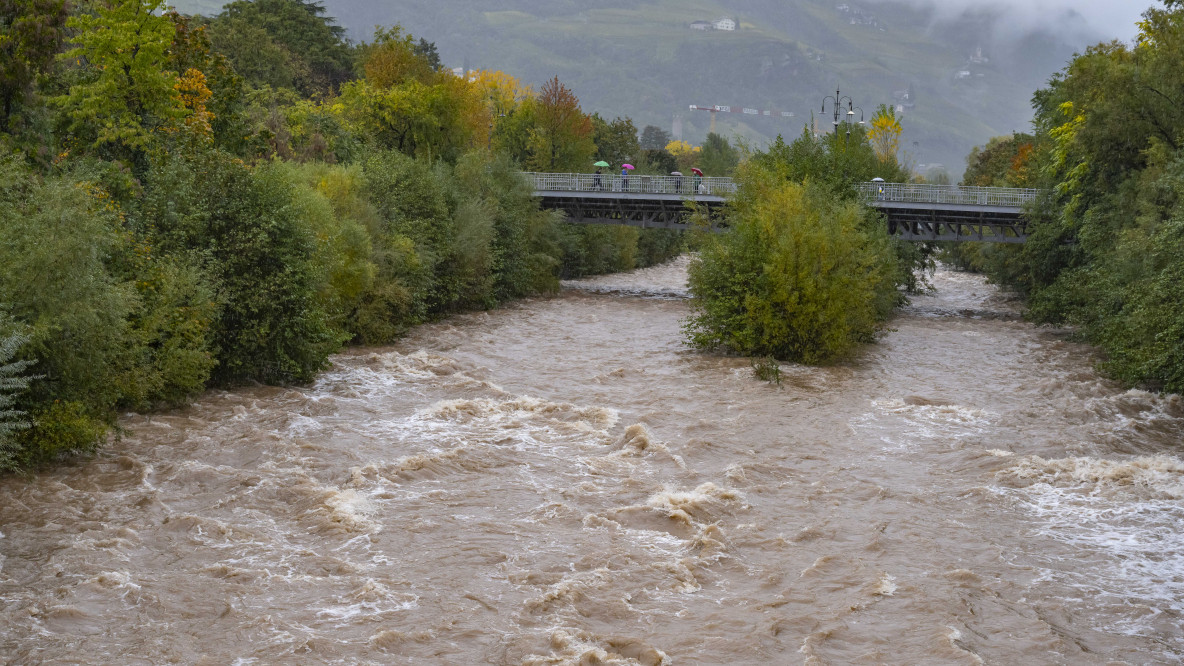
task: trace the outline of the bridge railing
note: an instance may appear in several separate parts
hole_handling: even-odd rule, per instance
[[[860,184],[860,192],[865,202],[872,203],[878,201],[912,203],[929,203],[1013,207],[1021,207],[1037,198],[1039,190],[1034,189],[921,184],[911,184],[876,182],[865,182]]]
[[[725,196],[736,191],[736,185],[731,178],[705,177],[697,179],[693,176],[658,176],[631,174],[627,177],[615,174],[549,173],[525,172],[525,176],[531,180],[536,191],[561,192],[601,192],[667,194],[693,196],[697,194],[706,195]]]

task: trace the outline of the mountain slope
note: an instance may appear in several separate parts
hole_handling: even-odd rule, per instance
[[[941,162],[957,176],[971,147],[993,136],[1028,129],[1031,93],[1083,45],[1066,45],[1046,33],[1001,38],[995,33],[1007,18],[987,11],[952,23],[936,24],[929,13],[902,5],[824,0],[605,0],[594,4],[569,0],[489,0],[478,4],[462,0],[325,0],[326,9],[358,40],[368,39],[375,25],[401,24],[414,35],[434,41],[448,66],[502,70],[537,86],[555,74],[578,95],[585,109],[608,117],[631,116],[639,127],[650,123],[669,130],[680,124],[684,139],[701,142],[710,124],[709,113],[688,110],[688,105],[728,105],[794,112],[795,118],[767,118],[720,113],[717,131],[760,145],[779,133],[796,137],[838,85],[869,118],[879,104],[900,101],[895,92],[912,89],[914,107],[904,108],[902,147],[914,164]],[[691,31],[691,21],[738,18],[738,31]],[[209,11],[210,0],[189,0],[180,9]],[[830,128],[830,106],[818,127]]]

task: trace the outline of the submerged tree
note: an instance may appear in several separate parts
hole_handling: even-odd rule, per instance
[[[683,327],[690,343],[697,347],[810,363],[820,363],[847,356],[859,343],[871,341],[899,300],[897,259],[890,240],[866,210],[853,202],[844,202],[816,185],[787,182],[775,171],[750,163],[739,175],[740,190],[727,211],[728,231],[707,237],[689,272],[692,314]]]

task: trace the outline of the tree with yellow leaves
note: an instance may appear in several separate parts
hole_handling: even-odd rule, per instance
[[[881,104],[871,119],[871,128],[868,133],[869,140],[878,160],[882,163],[896,160],[902,128],[898,119],[895,114],[895,108]]]
[[[698,161],[701,155],[701,148],[698,146],[693,146],[686,141],[678,140],[673,140],[666,145],[665,150],[672,155],[673,155],[680,170],[686,170],[695,165]]]

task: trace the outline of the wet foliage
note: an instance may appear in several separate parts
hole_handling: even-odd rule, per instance
[[[902,248],[885,233],[880,216],[855,201],[853,183],[878,176],[902,181],[906,172],[893,160],[879,160],[861,130],[856,129],[850,137],[841,133],[819,138],[806,133],[788,145],[779,138],[768,151],[755,154],[738,169],[739,193],[729,202],[725,216],[727,232],[701,237],[698,256],[691,264],[689,278],[693,312],[683,328],[691,346],[806,363],[827,363],[850,355],[860,344],[873,341],[893,309],[904,300],[901,288],[920,285],[914,269],[928,263],[925,249]]]
[[[958,265],[987,272],[993,280],[1027,296],[1030,318],[1041,323],[1070,326],[1081,339],[1099,346],[1105,352],[1104,368],[1126,383],[1175,392],[1184,391],[1184,320],[1181,309],[1184,245],[1184,121],[1177,96],[1184,85],[1184,8],[1174,2],[1145,11],[1136,44],[1102,43],[1077,56],[1034,97],[1037,133],[997,139],[970,155],[967,183],[1040,187],[1047,193],[1031,211],[1032,235],[1023,247],[966,247],[948,252]]]
[[[308,383],[344,343],[389,343],[412,326],[465,310],[491,308],[514,298],[555,292],[561,277],[629,269],[666,260],[683,248],[680,235],[654,230],[576,228],[538,206],[522,167],[575,170],[636,145],[636,129],[628,118],[606,124],[583,112],[573,92],[555,78],[536,93],[500,71],[460,78],[442,69],[435,45],[395,27],[377,29],[373,43],[353,44],[319,3],[297,0],[233,2],[211,19],[162,12],[157,0],[76,3],[22,0],[0,7],[0,219],[0,471],[27,468],[103,445],[120,410],[146,410],[184,403],[210,386]]]

